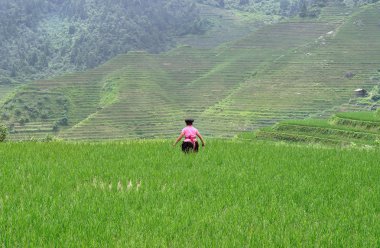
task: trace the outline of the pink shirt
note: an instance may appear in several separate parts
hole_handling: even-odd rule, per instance
[[[185,139],[184,142],[191,142],[193,143],[198,140],[196,138],[198,134],[199,134],[197,129],[195,127],[191,126],[185,126],[187,127],[183,128],[182,133],[183,134],[185,135]]]

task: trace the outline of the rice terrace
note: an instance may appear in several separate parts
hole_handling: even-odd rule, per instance
[[[82,0],[0,0],[0,247],[380,247],[380,3],[375,0],[163,0]]]

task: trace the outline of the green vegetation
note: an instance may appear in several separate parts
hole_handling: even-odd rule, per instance
[[[222,8],[233,9],[237,9],[241,11],[256,13],[262,13],[266,15],[276,15],[285,17],[290,16],[298,15],[301,17],[318,17],[322,8],[329,4],[340,4],[342,7],[350,3],[342,1],[312,0],[291,0],[271,1],[257,0],[253,1],[247,0],[198,0],[198,2],[215,6]],[[372,1],[364,1],[356,4],[358,5],[370,2],[372,3]]]
[[[3,142],[5,139],[7,134],[7,130],[6,126],[0,123],[0,142]]]
[[[355,120],[363,121],[380,122],[380,118],[372,111],[369,111],[365,112],[353,112],[339,113],[335,115],[339,118]]]
[[[18,81],[22,83],[26,80],[50,77],[55,74],[61,74],[67,71],[80,70],[94,67],[120,54],[133,50],[145,50],[153,52],[160,52],[172,47],[176,36],[201,33],[207,29],[207,24],[199,15],[199,10],[192,0],[160,0],[156,1],[112,0],[101,1],[83,0],[79,1],[75,0],[58,1],[54,0],[2,0],[0,11],[0,56],[0,84],[11,84]]]
[[[18,93],[12,98],[4,103],[2,110],[1,120],[12,123],[9,127],[9,133],[15,133],[15,130],[22,128],[25,132],[33,132],[35,131],[43,133],[56,132],[61,128],[69,125],[68,113],[70,102],[63,94],[58,94],[43,92],[26,91],[24,92]]]
[[[120,84],[118,81],[120,80],[120,77],[113,77],[115,78],[110,78],[105,80],[102,90],[101,95],[100,105],[104,107],[105,106],[110,105],[116,102],[118,97],[119,90]]]
[[[195,247],[280,247],[339,246],[376,247],[380,231],[378,204],[380,200],[378,149],[363,150],[297,146],[250,142],[231,142],[223,140],[208,141],[208,146],[197,155],[184,156],[177,148],[173,150],[169,141],[137,141],[104,143],[5,143],[0,145],[0,154],[2,162],[0,169],[0,243],[5,247],[24,246],[50,247],[55,246],[123,246],[150,247],[154,246]]]
[[[378,155],[380,147],[380,110],[368,112],[346,112],[378,108],[380,80],[379,5],[372,0],[343,1],[307,0],[184,0],[119,0],[115,1],[71,0],[4,0],[0,6],[0,122],[0,159],[0,247],[84,247],[88,246],[113,247],[327,247],[379,247],[380,230],[378,205],[380,198]],[[204,136],[236,138],[228,140],[208,139],[206,148],[195,154],[185,155],[167,139],[176,137],[183,126],[184,117],[196,118],[195,125]],[[114,139],[118,142],[62,142],[61,140],[98,140]],[[354,89],[364,88],[369,94],[361,96],[355,95]],[[68,74],[64,72],[89,68],[93,69]],[[307,118],[312,117],[324,118],[336,112],[329,120]],[[183,45],[171,50],[177,41]],[[134,140],[137,138],[155,138],[155,140]],[[28,140],[33,142],[8,142],[14,140]],[[284,141],[275,144],[266,140]],[[48,77],[31,82],[26,80]]]
[[[264,128],[254,133],[244,133],[238,136],[242,139],[253,139],[276,140],[309,143],[319,143],[332,145],[357,146],[355,145],[366,146],[378,146],[380,143],[380,118],[373,112],[355,112],[351,113],[339,113],[333,116],[329,121],[325,120],[311,119],[287,121],[281,122],[270,128]]]
[[[354,90],[358,88],[367,89],[373,102],[378,90],[380,47],[378,32],[379,4],[371,4],[358,8],[349,8],[342,5],[330,4],[322,8],[318,19],[296,17],[289,20],[253,28],[254,32],[238,40],[214,47],[221,34],[210,33],[213,38],[202,40],[198,46],[184,45],[170,51],[158,54],[137,51],[117,56],[94,69],[32,82],[19,88],[16,93],[4,85],[0,86],[0,95],[3,99],[0,116],[11,132],[9,138],[13,140],[41,138],[52,135],[65,139],[163,138],[175,135],[182,126],[182,119],[188,116],[194,117],[198,128],[207,136],[232,137],[242,131],[248,131],[271,125],[282,120],[312,117],[327,117],[336,112],[353,111],[376,107],[377,102],[362,104],[365,99],[355,97]],[[255,13],[242,12],[235,9],[225,10],[210,4],[199,15],[213,14],[211,20],[219,20],[220,24],[231,23],[230,28],[241,26],[238,36],[245,32],[244,25]],[[53,106],[38,105],[39,97],[47,95],[51,100]],[[64,106],[58,106],[56,97],[64,99]],[[185,36],[180,41],[191,40],[195,36]],[[215,17],[225,12],[220,19]],[[209,37],[207,31],[203,37]]]
[[[378,132],[380,132],[380,123],[379,118],[376,117],[373,112],[371,112],[366,119],[364,114],[358,115],[354,113],[353,113],[347,116],[342,115],[333,117],[332,122],[335,124],[340,125],[344,125],[353,127],[366,130],[370,130]]]
[[[379,86],[380,86],[379,82],[380,80],[377,75],[373,77],[370,79],[374,82],[375,82],[379,83],[373,87],[370,91],[365,93],[365,95],[360,97],[354,101],[351,101],[353,104],[354,102],[359,105],[368,106],[368,109],[376,109],[379,103],[380,99],[380,91]]]
[[[39,94],[49,94],[67,99],[68,110],[52,105],[50,118],[44,121],[46,128],[38,130],[37,126],[41,124],[41,119],[31,120],[24,125],[20,125],[20,120],[14,112],[1,108],[1,112],[7,112],[9,116],[8,120],[4,119],[8,127],[14,126],[10,139],[44,138],[49,133],[65,139],[96,139],[161,138],[176,135],[183,124],[182,118],[190,116],[196,119],[196,126],[207,136],[234,137],[238,132],[252,130],[271,125],[279,121],[289,119],[302,119],[312,116],[327,117],[336,112],[361,110],[368,105],[356,104],[354,90],[358,88],[363,88],[369,91],[378,85],[378,64],[380,56],[380,47],[377,20],[380,14],[378,4],[373,4],[355,10],[333,6],[324,7],[318,20],[296,18],[292,20],[265,26],[242,39],[213,48],[198,48],[185,45],[164,53],[152,55],[146,52],[131,52],[118,56],[97,68],[80,73],[69,74],[47,80],[34,81],[21,88],[18,94],[38,92],[35,97],[28,97],[23,104],[34,107]],[[67,117],[67,126],[56,125],[63,117]],[[21,108],[20,116],[28,116],[28,110]],[[17,99],[9,101],[16,107]]]
[[[63,1],[51,0],[3,0],[0,9],[0,43],[0,85],[8,85],[35,79],[45,78],[71,71],[92,68],[118,55],[134,50],[142,50],[156,53],[165,51],[175,46],[177,38],[185,35],[194,34],[198,35],[207,32],[212,26],[218,24],[208,20],[207,12],[204,16],[203,8],[219,9],[224,12],[239,12],[249,16],[260,17],[258,21],[268,19],[276,19],[298,15],[302,17],[317,17],[321,11],[327,4],[327,0],[271,0],[267,1],[229,0],[160,0],[156,1],[142,0],[107,0],[103,1],[81,0],[67,0]],[[339,3],[341,7],[352,4],[339,1],[330,1],[330,3]],[[372,1],[355,1],[356,6]],[[249,22],[244,26],[252,26]]]

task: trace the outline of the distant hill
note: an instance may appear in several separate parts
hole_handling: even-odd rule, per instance
[[[50,77],[64,72],[92,68],[110,59],[119,54],[134,50],[144,50],[155,53],[166,50],[174,45],[173,37],[188,34],[195,34],[204,32],[208,27],[199,14],[199,9],[193,0],[159,0],[155,1],[141,0],[106,0],[102,1],[82,0],[66,0],[62,1],[50,0],[2,0],[0,6],[0,84],[8,84],[33,79]]]
[[[229,28],[228,34],[222,39],[227,42],[247,28],[256,26],[255,20],[263,24],[286,17],[298,15],[305,17],[317,17],[321,9],[326,5],[325,0],[271,0],[267,1],[235,0],[106,0],[65,0],[61,1],[53,0],[2,0],[0,6],[0,85],[6,85],[24,83],[30,80],[46,78],[65,73],[93,68],[120,54],[135,50],[142,50],[153,53],[166,51],[178,45],[177,39],[187,35],[199,35],[211,30],[218,32],[223,29],[217,27],[223,25],[224,35]],[[240,23],[234,25],[214,17],[209,18],[208,13],[216,13],[220,16],[239,14],[246,18],[240,18]]]
[[[205,135],[230,137],[243,130],[250,130],[269,125],[283,119],[300,119],[310,116],[329,116],[332,111],[351,110],[357,107],[347,104],[354,96],[353,91],[357,88],[371,89],[379,85],[380,72],[379,63],[380,53],[379,28],[380,5],[375,4],[362,7],[351,13],[349,9],[326,7],[318,20],[297,18],[276,24],[265,26],[245,38],[212,49],[183,46],[169,52],[154,55],[144,52],[132,52],[117,57],[95,69],[80,73],[69,74],[51,79],[32,82],[7,98],[1,110],[1,118],[11,129],[11,138],[43,137],[50,133],[66,139],[98,139],[174,137],[183,124],[182,118],[191,116],[197,119],[195,123]]]

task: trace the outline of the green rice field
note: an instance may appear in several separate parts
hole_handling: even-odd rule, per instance
[[[34,142],[0,144],[0,247],[376,247],[380,246],[380,185],[379,148],[346,148],[315,146],[305,146],[255,141],[207,140],[207,146],[197,154],[183,155],[178,146],[173,148],[170,140],[150,140],[146,141],[126,141],[95,143],[81,142],[77,143],[61,142],[42,143]]]

